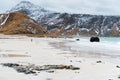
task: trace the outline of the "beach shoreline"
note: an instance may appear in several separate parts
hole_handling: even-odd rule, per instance
[[[26,65],[31,64],[43,66],[44,65],[72,65],[81,69],[79,70],[68,70],[64,69],[60,70],[54,70],[53,68],[53,72],[51,71],[53,73],[49,73],[45,71],[42,71],[36,75],[37,76],[31,74],[27,75],[22,73],[18,73],[18,72],[11,68],[2,66],[0,64],[0,79],[5,80],[46,80],[119,80],[119,65],[118,63],[114,63],[113,61],[117,61],[120,59],[105,58],[101,58],[99,57],[95,58],[83,57],[77,55],[81,53],[76,53],[76,52],[69,49],[72,47],[64,45],[67,43],[71,43],[71,40],[63,38],[43,38],[25,37],[18,39],[21,37],[15,37],[14,40],[11,36],[7,36],[10,38],[8,39],[4,38],[0,39],[0,54],[6,54],[10,55],[6,57],[0,57],[0,63],[15,63],[23,65]],[[21,55],[28,55],[26,56],[18,57]],[[12,55],[12,57],[8,57]],[[75,42],[74,40],[73,43]]]

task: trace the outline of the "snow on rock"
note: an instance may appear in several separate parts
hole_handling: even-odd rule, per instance
[[[4,25],[9,17],[9,14],[7,14],[7,17],[5,19],[1,24],[1,26]]]
[[[82,28],[79,30],[83,31],[87,31],[88,33],[89,29],[83,28]]]
[[[46,14],[52,13],[50,11],[46,10],[43,8],[39,6],[35,5],[28,1],[21,1],[20,3],[15,6],[15,7],[10,10],[10,12],[12,12],[19,11],[29,15],[30,17],[36,20],[44,16],[46,16]]]
[[[65,27],[65,29],[69,29],[71,26],[72,25],[67,25],[69,26]]]
[[[4,15],[1,15],[0,18],[1,20]]]
[[[9,14],[5,14],[8,15],[6,17],[0,24],[1,27],[5,24],[9,17]],[[0,19],[5,16],[6,15],[1,15]]]
[[[98,36],[99,33],[99,30],[97,30],[99,29],[95,30],[95,32]]]

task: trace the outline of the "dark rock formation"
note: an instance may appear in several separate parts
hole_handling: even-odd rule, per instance
[[[120,79],[120,75],[119,74],[118,79]]]
[[[7,67],[14,68],[17,72],[27,74],[37,74],[37,72],[44,71],[51,73],[53,73],[55,69],[62,69],[75,70],[79,70],[80,68],[79,67],[75,67],[71,65],[66,66],[68,65],[49,65],[37,66],[29,64],[27,65],[22,65],[14,63],[2,63],[4,64],[0,64]]]
[[[79,41],[81,39],[76,39],[76,41]]]
[[[115,67],[120,68],[120,66],[116,65],[118,66]]]
[[[90,40],[90,42],[100,42],[100,41],[99,37],[91,37]]]
[[[6,64],[1,64],[4,66],[12,67],[17,66],[21,66],[19,64],[15,64],[14,62],[14,64],[8,63]]]
[[[102,63],[102,61],[98,61],[95,63]]]

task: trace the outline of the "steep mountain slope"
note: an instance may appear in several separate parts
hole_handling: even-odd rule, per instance
[[[48,14],[53,13],[49,11],[44,9],[45,8],[43,8],[39,6],[35,5],[28,1],[21,1],[21,2],[11,9],[10,12],[14,12],[17,11],[27,14],[35,20],[36,20],[40,19]]]
[[[78,34],[80,35],[89,36],[93,35],[102,36],[120,36],[120,16],[109,16],[95,15],[79,14],[75,14],[61,13],[57,13],[50,11],[44,9],[27,1],[22,1],[9,11],[13,12],[16,11],[25,13],[26,14],[30,17],[34,19],[40,24],[46,28],[49,32],[50,33],[54,32],[55,33],[61,32],[60,30],[62,29],[62,33],[61,34],[59,33],[59,35],[70,35],[70,33],[74,32],[75,33],[71,35],[74,35]]]
[[[0,29],[0,33],[9,34],[42,34],[46,33],[46,30],[35,21],[29,17],[25,14],[18,12],[12,12],[14,13],[2,14],[0,16],[0,24],[1,28]]]

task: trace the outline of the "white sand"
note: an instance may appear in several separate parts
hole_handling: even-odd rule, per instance
[[[0,39],[0,54],[5,54],[6,58],[1,55],[0,59],[0,63],[9,63],[7,62],[15,63],[19,63],[24,64],[29,63],[39,65],[56,64],[61,65],[59,64],[68,65],[72,65],[78,67],[80,67],[80,70],[72,71],[74,70],[55,70],[55,72],[54,73],[40,72],[37,76],[33,75],[24,75],[26,74],[16,72],[14,69],[6,67],[0,66],[0,80],[110,80],[108,79],[115,80],[120,80],[118,77],[120,74],[120,69],[115,67],[118,65],[120,65],[119,60],[119,58],[114,59],[110,58],[90,58],[80,57],[76,55],[78,54],[71,54],[70,55],[71,51],[63,50],[59,48],[55,48],[48,43],[53,42],[57,42],[55,43],[61,42],[65,42],[69,40],[65,39],[59,38],[54,39],[50,38],[34,38],[11,36],[6,36],[5,38],[10,38],[8,39]],[[7,54],[12,54],[27,55],[31,57],[8,57]],[[96,61],[102,60],[102,63],[96,63]],[[3,38],[5,37],[4,36],[0,36]],[[32,43],[31,41],[32,38]],[[118,62],[115,62],[116,61]]]

